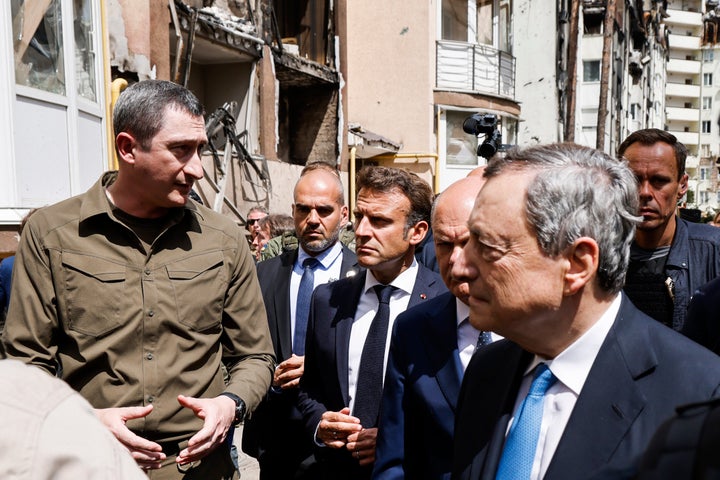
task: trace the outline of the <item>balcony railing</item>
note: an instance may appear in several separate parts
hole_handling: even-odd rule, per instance
[[[510,98],[514,98],[515,92],[515,58],[511,55],[488,46],[462,42],[441,40],[437,42],[436,61],[436,88],[484,93]]]
[[[675,59],[671,58],[667,64],[667,69],[668,73],[700,74],[701,70],[701,62],[694,60],[689,60]]]
[[[699,11],[693,12],[680,10],[672,8],[668,8],[667,13],[670,16],[664,19],[665,23],[671,26],[689,26],[702,27],[702,15]]]
[[[695,108],[672,107],[666,106],[666,117],[668,121],[699,122],[699,109]]]
[[[691,98],[696,99],[700,97],[700,85],[693,85],[683,84],[668,82],[666,85],[666,90],[665,94],[668,96],[673,96]]]

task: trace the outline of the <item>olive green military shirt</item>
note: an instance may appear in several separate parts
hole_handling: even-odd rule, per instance
[[[41,367],[53,374],[58,373],[96,408],[137,406],[151,404],[155,407],[147,417],[127,422],[129,428],[145,438],[162,442],[188,438],[202,428],[202,421],[176,401],[178,395],[210,398],[228,390],[243,399],[252,411],[270,387],[274,362],[266,315],[252,259],[242,230],[229,219],[189,200],[185,208],[179,208],[147,253],[138,237],[115,217],[103,188],[115,180],[114,172],[105,174],[88,192],[40,210],[29,219],[22,236],[16,258],[11,301],[2,340],[8,357]],[[221,362],[228,366],[229,384],[224,383]]]

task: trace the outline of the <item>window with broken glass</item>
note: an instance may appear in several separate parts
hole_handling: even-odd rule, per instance
[[[95,42],[93,38],[92,5],[91,0],[72,0],[73,16],[71,20],[73,37],[68,39],[63,26],[62,0],[11,0],[11,7],[15,74],[15,80],[17,84],[61,95],[67,95],[68,76],[66,70],[65,55],[70,55],[74,66],[76,93],[93,102],[97,101]],[[68,47],[72,47],[72,51],[67,51]]]

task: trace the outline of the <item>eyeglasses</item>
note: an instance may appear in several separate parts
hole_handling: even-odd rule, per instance
[[[253,226],[257,221],[258,223],[259,219],[248,219],[246,222],[246,224],[249,226]]]

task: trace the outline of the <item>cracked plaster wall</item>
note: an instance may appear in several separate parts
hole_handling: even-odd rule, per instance
[[[159,0],[140,1],[136,0],[107,0],[107,7],[110,60],[111,66],[116,67],[122,72],[136,72],[140,80],[159,78],[169,78],[169,55],[168,38],[169,13],[166,2]]]

